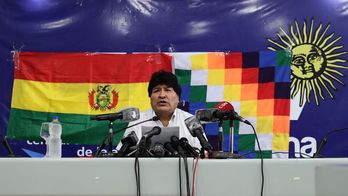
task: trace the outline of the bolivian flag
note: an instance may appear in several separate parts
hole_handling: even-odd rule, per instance
[[[17,52],[14,56],[14,81],[10,117],[8,127],[8,136],[21,139],[38,140],[41,123],[51,121],[52,116],[58,116],[63,127],[62,142],[71,143],[100,144],[101,139],[108,133],[108,122],[91,121],[89,116],[107,113],[113,113],[128,107],[137,107],[141,111],[151,108],[147,92],[148,82],[153,72],[163,69],[172,72],[171,57],[165,54],[159,53],[124,54],[100,53],[57,53],[35,52]],[[120,129],[125,126],[125,123],[114,123],[114,130]],[[119,133],[113,140],[118,141],[123,133]]]

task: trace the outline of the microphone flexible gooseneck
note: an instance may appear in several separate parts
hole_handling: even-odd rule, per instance
[[[328,131],[324,136],[319,145],[318,149],[315,154],[314,154],[312,158],[317,158],[322,157],[320,153],[321,153],[322,150],[328,141],[329,136],[334,133],[346,130],[348,130],[348,127],[343,128],[337,129],[336,129]]]

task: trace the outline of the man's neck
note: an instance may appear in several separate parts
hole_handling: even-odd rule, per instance
[[[170,114],[158,114],[158,115],[163,126],[166,127],[168,126],[171,119],[174,113],[174,112]]]

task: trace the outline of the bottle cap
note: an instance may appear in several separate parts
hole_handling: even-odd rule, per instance
[[[59,117],[57,116],[52,116],[52,120],[59,120]]]

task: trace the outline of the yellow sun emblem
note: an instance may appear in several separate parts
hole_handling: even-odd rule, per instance
[[[274,45],[266,47],[273,51],[281,49],[282,50],[287,50],[292,54],[291,69],[291,96],[292,100],[299,92],[300,99],[299,104],[301,107],[305,101],[310,103],[310,99],[313,95],[317,106],[319,103],[319,95],[322,100],[325,100],[324,91],[325,90],[332,100],[334,97],[332,90],[337,90],[334,81],[344,86],[346,85],[338,78],[344,76],[338,69],[348,69],[348,67],[339,64],[347,61],[340,57],[348,52],[346,51],[337,51],[343,48],[343,45],[337,45],[336,43],[342,38],[341,36],[334,38],[334,33],[327,35],[325,35],[330,27],[329,23],[322,31],[323,26],[321,22],[315,30],[313,27],[314,23],[314,19],[312,19],[309,29],[307,31],[307,21],[304,21],[301,31],[296,19],[295,22],[295,28],[292,24],[290,27],[290,35],[287,33],[280,27],[281,34],[277,33],[279,41],[275,41],[271,39],[266,39]]]

